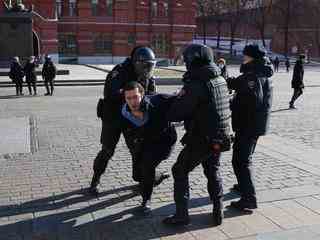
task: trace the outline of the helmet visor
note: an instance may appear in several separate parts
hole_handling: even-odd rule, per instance
[[[156,65],[156,61],[152,60],[148,60],[150,61],[136,61],[134,65],[135,66],[135,70],[138,76],[140,77],[149,78],[153,76],[153,73]]]

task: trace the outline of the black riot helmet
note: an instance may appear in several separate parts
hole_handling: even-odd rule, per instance
[[[142,47],[137,47],[132,51],[131,58],[135,71],[138,76],[143,78],[148,79],[153,76],[153,71],[155,67],[156,63],[155,55],[152,49],[151,49],[147,47],[140,46]]]
[[[213,52],[211,48],[205,45],[199,44],[192,44],[188,46],[184,49],[183,55],[184,61],[186,65],[187,70],[190,70],[194,67],[199,67],[210,64],[210,63],[214,62]]]

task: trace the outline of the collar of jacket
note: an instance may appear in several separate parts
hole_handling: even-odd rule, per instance
[[[182,81],[186,83],[192,81],[201,81],[205,82],[210,81],[210,79],[220,76],[221,72],[220,68],[214,64],[209,64],[211,65],[206,65],[199,67],[195,67],[185,73]]]
[[[240,67],[240,72],[244,74],[252,73],[257,75],[260,77],[268,77],[268,78],[272,76],[274,72],[273,67],[269,59],[265,57],[266,58],[260,59],[255,59],[255,60],[251,62],[246,64],[242,64]]]
[[[144,112],[144,117],[141,121],[141,119],[137,119],[136,117],[132,115],[131,111],[127,103],[124,104],[121,111],[122,116],[138,127],[140,127],[144,125],[149,121],[150,109],[153,106],[149,98],[145,96],[142,101],[140,107],[141,111]]]

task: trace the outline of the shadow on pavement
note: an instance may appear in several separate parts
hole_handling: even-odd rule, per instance
[[[101,239],[140,239],[145,240],[157,237],[169,236],[174,234],[209,228],[213,227],[210,213],[206,212],[202,212],[191,215],[191,224],[185,227],[179,227],[171,228],[164,226],[161,222],[164,217],[174,213],[176,206],[172,203],[154,209],[151,214],[147,215],[142,214],[138,207],[121,209],[110,206],[137,196],[137,192],[122,193],[113,198],[98,202],[94,202],[87,206],[69,207],[70,205],[86,201],[93,198],[87,196],[86,190],[78,190],[67,193],[42,199],[27,202],[17,206],[13,205],[0,208],[1,217],[11,217],[14,219],[24,214],[34,214],[28,219],[0,226],[0,239],[42,239],[48,240],[53,239],[57,240],[66,239],[93,239],[97,240]],[[207,206],[211,205],[209,198],[196,198],[190,200],[190,209],[198,207]],[[99,197],[130,190],[134,190],[137,186],[130,186],[111,190],[101,193]],[[232,209],[225,208],[225,218],[231,218],[244,214]],[[224,201],[238,197],[238,195],[233,193],[226,193]],[[15,206],[19,208],[14,211]]]
[[[272,113],[276,113],[286,111],[290,111],[293,109],[287,108],[283,108],[281,109],[276,110],[270,112]]]
[[[79,190],[73,191],[40,199],[35,200],[26,202],[18,205],[0,206],[0,218],[3,217],[13,216],[19,214],[31,213],[35,211],[38,212],[46,211],[55,210],[70,206],[78,203],[85,202],[96,198],[88,194],[88,189],[81,189]],[[113,199],[113,201],[107,202],[105,207],[113,205],[119,203],[137,195],[138,195],[138,185],[132,185],[101,192],[99,195],[100,198],[110,194],[115,194],[126,191],[131,191],[130,194],[122,195],[118,198]]]
[[[12,95],[8,95],[6,96],[0,96],[0,99],[14,99],[24,97],[22,96]]]

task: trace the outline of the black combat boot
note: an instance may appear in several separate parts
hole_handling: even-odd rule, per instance
[[[221,225],[224,217],[223,208],[223,204],[222,200],[217,200],[219,201],[216,201],[213,205],[212,217],[214,225],[219,226],[217,225]]]
[[[239,184],[234,184],[232,188],[229,189],[234,192],[238,193],[242,192],[240,190],[240,188]]]
[[[159,185],[166,179],[170,177],[170,175],[168,173],[164,173],[156,172],[154,183],[154,187],[155,187]]]
[[[50,95],[50,93],[49,88],[47,84],[46,86],[46,89],[47,93],[43,95],[48,96]]]
[[[172,216],[166,217],[168,218],[163,219],[163,224],[173,226],[185,226],[189,224],[190,222],[187,205],[185,206],[178,206],[177,204],[176,209],[176,214]]]
[[[141,209],[144,214],[150,214],[152,210],[151,207],[151,201],[149,200],[143,200],[142,204],[141,205]]]
[[[92,178],[91,185],[90,183],[89,193],[93,196],[97,197],[99,193],[98,189],[97,187],[100,181],[100,176],[99,176],[96,174],[94,174]]]
[[[256,209],[257,207],[257,202],[252,200],[253,201],[249,200],[251,201],[241,198],[239,201],[235,201],[231,202],[230,207],[232,207],[236,209],[241,211],[248,210]]]

